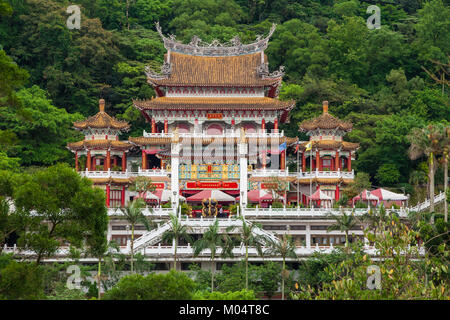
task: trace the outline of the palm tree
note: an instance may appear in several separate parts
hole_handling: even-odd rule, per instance
[[[194,253],[195,258],[203,251],[207,249],[211,250],[210,251],[211,269],[211,292],[213,292],[214,286],[214,261],[218,247],[222,248],[221,257],[233,256],[232,250],[233,248],[233,242],[231,238],[228,234],[220,234],[218,220],[216,219],[214,223],[203,233],[202,238],[198,239],[193,245]]]
[[[331,213],[330,213],[326,216],[333,218],[336,222],[337,223],[331,225],[327,228],[327,232],[333,231],[336,230],[340,230],[341,232],[345,232],[345,246],[347,250],[348,248],[348,235],[349,231],[357,225],[357,221],[355,217],[353,212],[349,215],[346,214],[344,210],[341,210],[341,214],[339,215],[335,215]]]
[[[248,289],[248,250],[249,246],[254,246],[260,256],[263,256],[262,245],[268,242],[267,238],[261,235],[255,235],[254,230],[260,226],[250,223],[242,216],[239,216],[238,219],[240,219],[242,223],[242,227],[240,230],[239,240],[245,247],[245,265],[246,279],[245,288]],[[227,232],[228,232],[236,228],[232,226],[227,228]]]
[[[134,272],[134,233],[136,224],[141,223],[144,225],[147,230],[151,229],[152,225],[154,225],[153,221],[149,221],[143,213],[143,209],[145,206],[145,202],[141,199],[136,199],[131,202],[125,207],[121,208],[121,210],[124,215],[126,220],[130,223],[131,227],[131,272]],[[151,208],[148,209],[152,212]]]
[[[284,290],[285,278],[287,278],[287,271],[285,265],[286,258],[290,257],[293,258],[297,258],[295,251],[296,248],[291,236],[286,234],[283,234],[280,242],[270,241],[269,248],[265,252],[265,254],[272,255],[277,255],[282,257],[282,285],[281,289],[282,293],[282,300],[284,300]]]
[[[177,271],[177,253],[178,241],[181,239],[185,240],[190,243],[192,243],[192,239],[188,232],[191,229],[187,226],[182,224],[176,215],[170,213],[170,222],[169,222],[171,226],[169,230],[165,231],[162,236],[162,242],[174,242],[174,264],[173,269]]]
[[[361,220],[366,223],[369,229],[370,229],[374,230],[374,234],[376,234],[378,229],[380,228],[382,222],[387,222],[389,217],[383,204],[381,203],[378,209],[371,209],[365,214],[361,217]]]
[[[448,126],[443,126],[442,131],[441,148],[444,167],[444,193],[447,194],[448,184],[448,162],[450,155],[450,127]],[[448,205],[447,201],[444,201],[444,221],[447,222],[448,220]]]
[[[430,208],[430,212],[434,212],[434,179],[436,167],[436,156],[441,152],[442,130],[439,126],[431,124],[423,128],[414,128],[410,134],[407,137],[411,144],[409,150],[409,155],[410,159],[415,160],[420,157],[425,156],[429,158],[429,188]]]

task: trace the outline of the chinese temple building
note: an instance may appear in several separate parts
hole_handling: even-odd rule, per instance
[[[317,190],[322,191],[316,194],[324,194],[324,201],[330,198],[335,201],[339,200],[342,186],[353,182],[354,174],[351,164],[355,157],[355,153],[360,144],[344,141],[343,137],[346,133],[351,131],[353,127],[351,123],[342,121],[328,113],[328,101],[323,101],[323,113],[318,117],[312,120],[303,121],[299,126],[299,130],[306,133],[309,137],[309,141],[303,142],[299,144],[299,148],[302,152],[301,165],[301,172],[299,181],[302,186],[301,191],[303,195],[303,202],[308,202],[307,194],[311,195]],[[316,203],[320,204],[320,199],[316,197]],[[312,192],[308,191],[312,185]]]
[[[289,112],[295,105],[294,101],[279,101],[277,97],[283,74],[283,69],[269,73],[267,57],[264,51],[275,28],[271,29],[269,35],[250,44],[242,44],[237,36],[227,44],[221,44],[216,41],[210,44],[204,43],[195,36],[189,44],[182,44],[173,37],[165,37],[157,24],[157,30],[162,38],[167,51],[160,74],[147,67],[146,71],[148,82],[154,87],[157,97],[145,101],[135,100],[134,104],[150,124],[151,131],[143,133],[142,137],[130,137],[130,141],[142,149],[142,172],[150,174],[156,170],[167,170],[167,175],[171,173],[170,185],[162,182],[159,187],[169,189],[175,194],[187,197],[191,196],[203,190],[216,189],[245,200],[250,183],[254,189],[261,188],[261,182],[251,174],[253,170],[265,170],[269,165],[273,169],[286,170],[286,148],[280,152],[279,145],[284,143],[290,145],[298,139],[285,137],[279,129],[279,123],[289,122]]]
[[[327,215],[329,207],[340,198],[342,186],[352,183],[354,176],[352,165],[359,144],[344,141],[343,136],[352,129],[352,124],[342,121],[328,113],[328,103],[324,101],[322,114],[315,119],[301,122],[299,130],[309,135],[309,141],[300,142],[297,137],[286,137],[279,126],[289,122],[289,113],[295,105],[295,101],[282,101],[278,99],[284,67],[270,73],[267,57],[264,52],[275,29],[274,25],[266,37],[260,36],[252,43],[243,45],[237,36],[226,43],[217,42],[207,43],[195,36],[188,45],[177,41],[173,35],[166,37],[157,23],[157,28],[166,50],[160,73],[146,67],[147,82],[155,89],[156,96],[144,101],[135,99],[133,103],[150,125],[140,137],[129,137],[129,141],[120,141],[118,136],[129,129],[129,124],[109,116],[105,111],[105,101],[101,98],[99,113],[73,125],[84,134],[84,140],[67,145],[75,155],[75,169],[105,190],[109,216],[108,240],[114,240],[126,251],[130,243],[129,223],[124,219],[117,207],[124,207],[134,194],[127,188],[135,177],[149,177],[156,189],[143,212],[158,223],[158,228],[148,231],[142,226],[136,226],[135,252],[144,253],[146,259],[158,265],[169,264],[173,259],[173,248],[162,242],[162,234],[170,228],[169,214],[177,214],[181,222],[192,227],[193,238],[198,239],[215,218],[221,218],[219,225],[222,232],[241,223],[211,205],[221,204],[225,207],[235,203],[239,205],[238,214],[251,223],[256,222],[262,225],[254,231],[277,242],[279,234],[289,233],[298,247],[300,256],[308,256],[321,246],[343,245],[346,236],[340,231],[328,232],[327,227],[336,222]],[[207,268],[213,263],[194,256],[190,244],[179,243],[181,269],[187,268],[188,263],[201,261],[202,266]],[[179,203],[183,200],[192,205],[210,205],[199,214],[181,214]],[[298,170],[294,172],[288,170],[287,151],[296,146]],[[217,258],[217,264],[241,259],[243,252],[241,248],[235,248],[236,258]],[[363,237],[362,229],[358,225],[351,233],[351,240]],[[293,203],[306,205],[313,204],[314,208],[288,208]],[[126,169],[131,166],[131,158],[139,160],[138,168]],[[251,261],[262,261],[255,251],[251,257]],[[170,207],[159,206],[162,202],[169,203]],[[274,201],[283,203],[275,208]]]
[[[105,103],[104,99],[99,99],[99,113],[82,121],[74,123],[74,129],[81,131],[84,135],[84,140],[68,144],[68,149],[75,153],[75,167],[76,171],[80,171],[80,166],[85,168],[85,172],[79,172],[84,176],[86,176],[92,180],[95,185],[104,189],[106,193],[106,206],[125,206],[125,195],[126,187],[130,181],[126,174],[127,170],[127,165],[126,154],[133,145],[126,141],[119,141],[119,135],[123,132],[128,131],[130,127],[127,122],[120,121],[108,115],[105,111]],[[82,157],[84,161],[80,161]]]

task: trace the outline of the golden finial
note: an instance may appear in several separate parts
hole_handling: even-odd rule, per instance
[[[323,101],[323,113],[328,113],[328,101]]]
[[[105,110],[105,101],[104,99],[100,99],[99,102],[99,108],[100,112],[104,112]]]

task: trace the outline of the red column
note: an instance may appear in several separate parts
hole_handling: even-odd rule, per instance
[[[339,185],[336,186],[335,197],[335,201],[339,201],[340,195],[340,190]]]
[[[106,186],[106,206],[109,207],[110,205],[110,186],[108,183]]]
[[[350,173],[351,169],[351,153],[349,152],[348,162],[347,163],[348,170]]]
[[[278,132],[278,119],[275,119],[274,122],[274,130],[277,134]]]
[[[151,131],[152,133],[156,133],[156,125],[155,120],[156,119],[152,118],[151,123]]]
[[[113,166],[115,166],[116,168],[117,164],[117,156],[113,156]]]
[[[78,153],[76,150],[75,155],[75,169],[78,173],[78,168],[79,170],[78,165]]]
[[[340,152],[336,151],[335,160],[335,171],[338,171],[340,168],[340,164],[339,153]]]
[[[106,163],[107,168],[105,169],[107,170],[111,168],[111,159],[110,150],[107,150]]]
[[[166,118],[164,121],[164,133],[168,133],[168,121]]]
[[[89,149],[87,152],[86,169],[87,167],[88,171],[91,171],[91,163],[92,165],[91,160],[92,162],[91,158],[91,154]]]
[[[122,171],[125,172],[126,170],[126,154],[127,153],[123,152],[122,161]]]
[[[92,170],[92,171],[96,171],[96,160],[95,156],[92,156],[92,168],[91,166]]]
[[[125,205],[125,186],[122,187],[121,198],[121,206],[124,207]]]
[[[262,119],[261,128],[263,130],[265,130],[265,119]]]
[[[321,171],[320,160],[320,152],[318,149],[316,152],[316,168],[320,170],[318,171]]]
[[[280,155],[280,168],[281,170],[285,170],[286,166],[285,168],[285,151],[287,150],[283,150]]]
[[[142,169],[147,169],[147,156],[144,149],[143,151],[142,149]]]
[[[306,171],[306,163],[305,152],[303,152],[302,155],[302,171]]]

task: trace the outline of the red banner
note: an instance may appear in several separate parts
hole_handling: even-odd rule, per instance
[[[152,185],[155,186],[155,189],[165,189],[165,184],[163,183],[156,183],[152,182]]]
[[[208,113],[207,115],[207,119],[221,119],[223,118],[223,114],[221,113]]]
[[[239,186],[237,182],[224,182],[220,181],[212,182],[207,182],[191,181],[186,183],[186,188],[191,189],[237,189]]]

